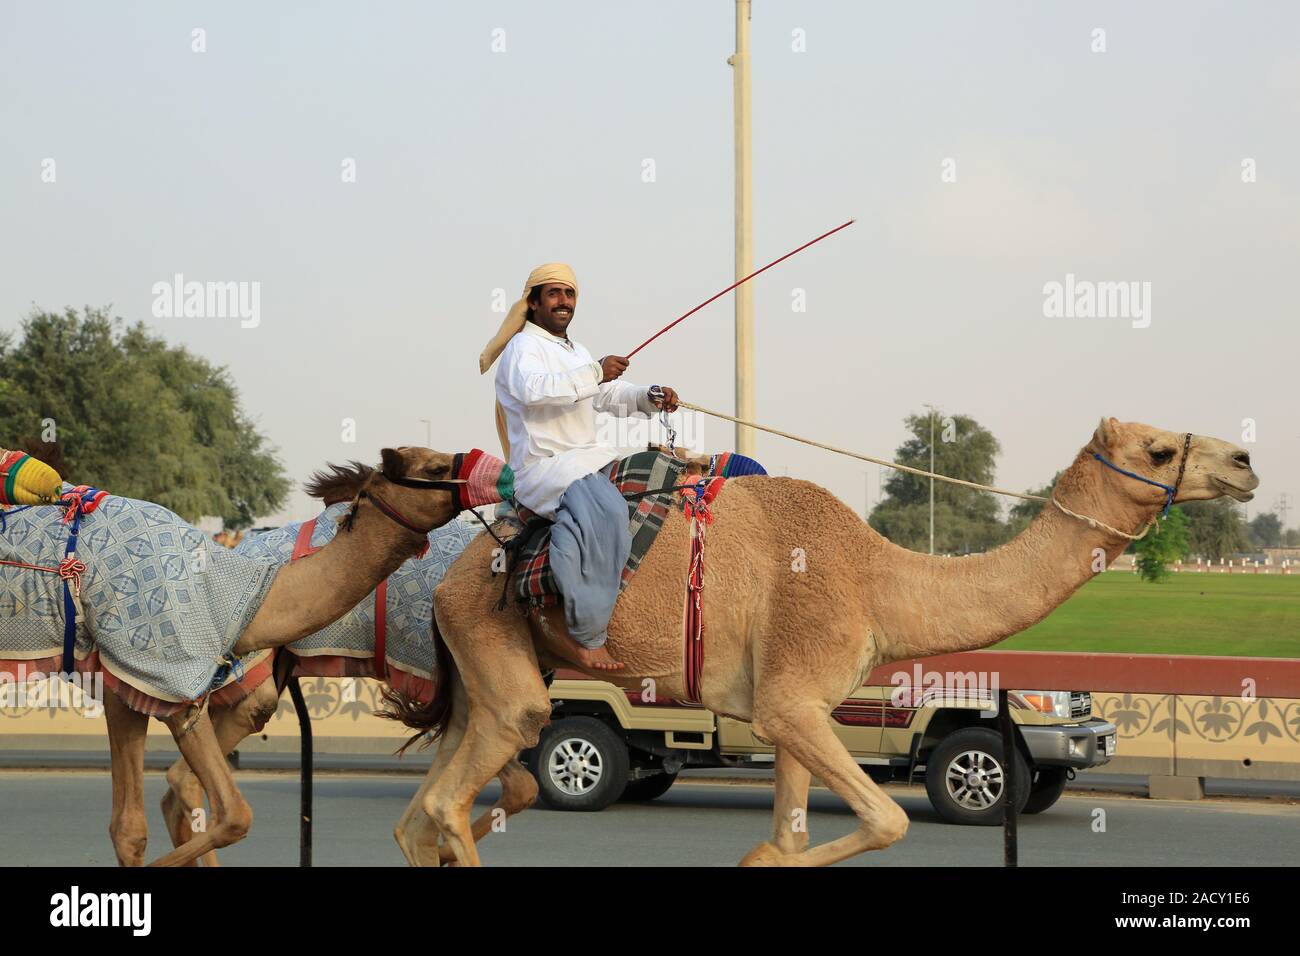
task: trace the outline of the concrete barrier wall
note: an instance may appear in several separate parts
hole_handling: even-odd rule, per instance
[[[1261,780],[1300,780],[1300,700],[1277,698],[1242,699],[1195,695],[1104,693],[1093,694],[1093,714],[1116,724],[1119,735],[1118,753],[1106,769],[1117,773]]]
[[[1225,682],[1225,687],[1240,687],[1239,672],[1249,671],[1260,690],[1289,690],[1295,661],[1278,666],[1265,659],[1156,658],[1139,655],[1067,655],[985,651],[919,660],[925,671],[996,671],[1002,687],[1051,690],[1093,690],[1093,714],[1117,724],[1120,739],[1118,753],[1107,768],[1118,773],[1239,779],[1300,780],[1300,695],[1250,698],[1225,694],[1153,693],[1124,689],[1129,686],[1182,684],[1194,690],[1198,684]],[[302,679],[318,753],[357,754],[391,754],[410,733],[399,724],[372,716],[381,703],[378,683],[368,679]],[[42,707],[30,702],[24,707],[0,706],[0,750],[108,751],[103,716],[86,717],[78,709]],[[299,734],[296,717],[287,693],[265,731],[240,745],[243,752],[298,752]],[[170,735],[159,721],[150,721],[148,750],[175,751]],[[867,683],[888,684],[892,673],[913,668],[908,660],[877,669]],[[1118,689],[1097,689],[1108,683]],[[1232,666],[1215,666],[1230,659]]]
[[[301,678],[304,698],[313,719],[314,748],[317,753],[360,754],[391,754],[412,732],[398,723],[372,716],[381,704],[378,682],[370,679]],[[53,708],[30,705],[24,707],[0,706],[0,751],[109,751],[104,717],[80,708]],[[299,726],[289,695],[285,693],[273,718],[267,723],[263,733],[246,740],[238,749],[245,752],[299,752]],[[171,735],[160,721],[150,720],[146,750],[176,751]]]

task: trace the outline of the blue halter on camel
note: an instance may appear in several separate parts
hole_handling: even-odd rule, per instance
[[[1094,452],[1093,457],[1107,467],[1126,476],[1160,488],[1166,493],[1166,500],[1164,508],[1161,514],[1161,519],[1166,518],[1168,514],[1183,478],[1189,452],[1192,433],[1185,433],[1183,449],[1177,477],[1172,487],[1119,467],[1106,459],[1101,454]]]

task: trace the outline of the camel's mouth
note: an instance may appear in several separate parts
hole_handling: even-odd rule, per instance
[[[1218,476],[1212,476],[1211,480],[1222,492],[1240,502],[1250,502],[1254,497],[1253,492],[1245,489],[1233,484]]]

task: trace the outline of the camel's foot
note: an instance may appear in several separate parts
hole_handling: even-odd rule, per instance
[[[119,865],[123,867],[138,867],[143,865],[147,846],[147,827],[142,812],[137,820],[136,817],[116,819],[110,824],[109,833]]]
[[[781,866],[785,861],[785,854],[771,842],[765,842],[758,845],[753,849],[741,860],[739,865],[745,867],[768,866]]]
[[[213,851],[240,841],[247,835],[252,823],[252,812],[247,803],[242,801],[239,805],[232,807],[228,819],[220,820],[208,832],[197,832],[187,841],[149,865],[153,867],[176,867],[189,865],[200,858],[212,855],[215,861]]]

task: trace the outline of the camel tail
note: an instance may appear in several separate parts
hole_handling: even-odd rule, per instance
[[[418,741],[420,750],[424,750],[445,733],[451,719],[453,699],[452,688],[455,663],[445,642],[442,638],[435,622],[431,625],[436,664],[435,690],[431,699],[425,704],[387,685],[382,689],[383,708],[376,712],[377,716],[398,721],[417,731],[396,752],[399,756]]]

